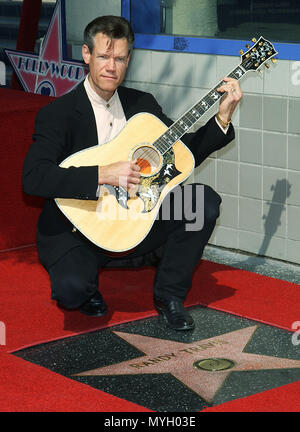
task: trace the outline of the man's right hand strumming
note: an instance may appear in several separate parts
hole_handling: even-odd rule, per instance
[[[117,162],[107,165],[103,166],[99,166],[98,171],[98,185],[107,184],[117,186],[121,186],[130,189],[135,188],[139,184],[140,180],[140,168],[137,164],[137,160],[132,161],[121,161]]]

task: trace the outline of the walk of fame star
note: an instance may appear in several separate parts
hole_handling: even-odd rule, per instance
[[[43,40],[39,54],[29,53],[13,50],[4,50],[24,90],[28,92],[41,94],[58,97],[72,90],[85,76],[88,71],[87,67],[83,62],[66,60],[63,57],[66,50],[65,25],[65,19],[64,0],[58,0],[46,35]]]
[[[212,401],[217,392],[222,386],[229,374],[234,371],[245,371],[279,369],[300,368],[300,361],[290,359],[254,354],[243,352],[258,326],[255,325],[192,343],[182,343],[145,336],[120,332],[113,332],[118,336],[142,351],[146,355],[113,365],[99,368],[75,374],[75,376],[117,375],[150,374],[169,373],[207,401]]]

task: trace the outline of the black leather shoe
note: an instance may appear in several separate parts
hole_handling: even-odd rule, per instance
[[[91,316],[97,317],[104,316],[108,311],[107,305],[106,304],[102,296],[98,290],[95,295],[90,299],[82,305],[79,307],[79,311],[84,314]]]
[[[196,327],[193,319],[187,311],[185,310],[182,302],[174,300],[170,300],[170,301],[159,299],[156,297],[154,297],[154,307],[165,322],[165,323],[169,328],[180,331],[192,330]]]

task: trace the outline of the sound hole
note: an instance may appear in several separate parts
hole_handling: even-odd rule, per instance
[[[132,160],[137,159],[137,163],[140,168],[141,174],[146,175],[151,175],[156,172],[160,168],[161,164],[161,156],[157,150],[149,146],[141,146],[134,151],[132,155]]]

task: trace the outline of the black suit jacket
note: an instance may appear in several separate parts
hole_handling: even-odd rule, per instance
[[[69,250],[85,242],[91,243],[77,232],[72,232],[72,225],[57,207],[54,198],[68,198],[96,200],[96,193],[98,182],[98,166],[61,168],[58,165],[67,157],[76,152],[95,145],[98,143],[96,123],[94,113],[82,82],[75,90],[57,99],[41,109],[37,114],[32,144],[24,161],[23,174],[23,188],[26,193],[47,198],[38,222],[37,237],[37,244],[40,260],[47,269],[51,265]],[[188,134],[182,139],[194,154],[196,166],[214,151],[224,146],[234,138],[234,131],[232,125],[226,135],[220,130],[213,117],[206,125],[201,128],[194,134]],[[168,127],[173,123],[162,111],[160,106],[151,94],[124,87],[119,87],[118,91],[121,103],[127,120],[134,115],[140,112],[149,112],[160,118]]]

